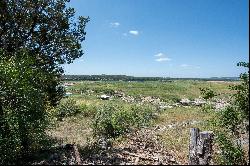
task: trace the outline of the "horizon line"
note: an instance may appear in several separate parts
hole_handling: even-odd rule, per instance
[[[87,76],[104,76],[102,75],[109,76],[120,76],[135,77],[144,77],[159,78],[239,78],[239,76],[218,76],[202,77],[178,77],[162,76],[135,76],[131,75],[119,74],[62,74],[65,75],[71,75],[82,76],[86,75]]]

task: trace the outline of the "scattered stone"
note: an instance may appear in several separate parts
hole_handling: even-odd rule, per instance
[[[114,91],[114,96],[117,97],[121,98],[121,97],[125,96],[125,93],[121,91]]]
[[[224,102],[218,102],[216,103],[215,104],[215,110],[217,111],[223,109],[229,105],[231,104]]]
[[[134,102],[136,100],[131,96],[124,96],[120,98],[122,99],[122,100],[129,103]]]
[[[176,125],[168,125],[167,124],[168,128],[172,128]]]
[[[138,165],[139,159],[141,158],[137,157],[135,160],[134,164],[137,165]]]
[[[160,105],[161,110],[162,109],[169,108],[173,108],[173,106],[167,105]]]
[[[202,121],[198,121],[194,120],[189,123],[192,125],[197,124],[201,122]]]
[[[103,100],[109,100],[110,98],[110,96],[108,95],[104,95],[106,94],[102,95],[99,97]]]
[[[180,103],[173,103],[175,104],[171,104],[171,106],[176,107],[180,107],[181,106]]]
[[[185,106],[187,106],[191,104],[191,101],[189,99],[185,98],[183,99],[181,99],[180,103]]]
[[[202,99],[198,98],[196,98],[192,103],[193,105],[198,106],[203,106],[201,105],[206,104],[206,101]]]

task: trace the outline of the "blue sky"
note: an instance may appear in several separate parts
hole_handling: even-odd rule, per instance
[[[174,77],[206,77],[237,76],[245,70],[235,65],[240,61],[249,61],[249,4],[248,0],[71,0],[69,6],[74,7],[76,11],[76,15],[89,16],[90,20],[86,28],[86,39],[82,44],[83,49],[85,54],[80,58],[75,60],[74,63],[64,66],[65,74],[122,74],[134,76],[151,76]]]

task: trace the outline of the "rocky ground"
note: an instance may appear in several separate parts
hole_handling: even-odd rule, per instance
[[[144,165],[174,165],[187,164],[179,161],[175,158],[174,153],[168,151],[164,148],[162,143],[160,142],[159,135],[165,131],[169,129],[189,125],[200,123],[201,121],[194,121],[183,121],[171,124],[163,124],[156,126],[148,128],[141,128],[140,130],[136,130],[124,136],[122,141],[119,141],[113,144],[109,141],[105,139],[100,139],[95,142],[90,143],[85,147],[78,147],[75,145],[70,144],[62,145],[56,147],[51,151],[47,151],[48,156],[40,160],[33,161],[29,164],[44,165],[74,165],[78,164],[85,165]],[[126,95],[121,92],[117,92],[113,97],[117,97],[125,102],[132,103],[136,102],[141,104],[148,103],[155,105],[162,109],[169,108],[177,107],[181,107],[200,106],[207,102],[199,98],[192,100],[186,99],[182,99],[177,103],[169,104],[160,100],[159,98],[148,96],[145,97],[141,96],[139,100],[131,96]],[[215,101],[210,103],[217,109],[223,108],[228,105],[227,101],[219,99],[221,100]]]
[[[144,128],[130,133],[125,136],[123,141],[115,145],[111,145],[108,141],[102,139],[84,148],[76,148],[76,146],[70,144],[58,146],[57,151],[51,154],[48,158],[38,162],[37,161],[30,164],[45,165],[53,165],[57,164],[64,165],[73,165],[77,164],[86,165],[140,165],[165,165],[169,164],[173,165],[180,164],[174,157],[174,156],[167,152],[159,141],[157,132],[160,132],[159,127],[155,128]]]
[[[175,158],[174,152],[168,152],[159,138],[161,134],[165,131],[169,129],[183,126],[191,124],[196,124],[201,122],[199,121],[183,121],[172,124],[163,124],[155,126],[144,128],[138,129],[131,132],[124,136],[120,141],[116,141],[112,144],[109,140],[103,138],[98,140],[99,141],[91,142],[85,147],[79,147],[78,149],[76,145],[69,144],[57,146],[54,151],[50,152],[47,158],[41,160],[32,162],[29,164],[38,165],[73,165],[77,164],[86,165],[173,165],[186,164],[182,163]]]
[[[135,131],[125,136],[125,140],[115,145],[111,146],[102,146],[102,151],[98,154],[94,154],[89,156],[85,159],[82,160],[83,164],[96,164],[117,165],[142,165],[140,164],[147,165],[155,165],[178,164],[174,157],[166,151],[165,152],[164,148],[157,137],[157,135],[154,130],[147,128]]]

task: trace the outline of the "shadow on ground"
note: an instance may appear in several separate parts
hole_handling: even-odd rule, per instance
[[[17,159],[17,164],[24,165],[74,165],[78,164],[91,165],[108,165],[112,164],[119,165],[123,165],[124,163],[128,163],[127,159],[119,155],[121,152],[121,150],[115,149],[110,147],[107,149],[103,149],[100,145],[95,142],[94,143],[90,143],[86,146],[82,147],[83,146],[78,146],[71,144],[62,144],[62,140],[51,138],[46,139],[48,140],[44,140],[44,144],[42,148],[38,150],[30,152],[29,154],[24,157]],[[80,164],[77,160],[76,152],[74,148],[73,149],[74,145],[77,149],[80,159]]]

